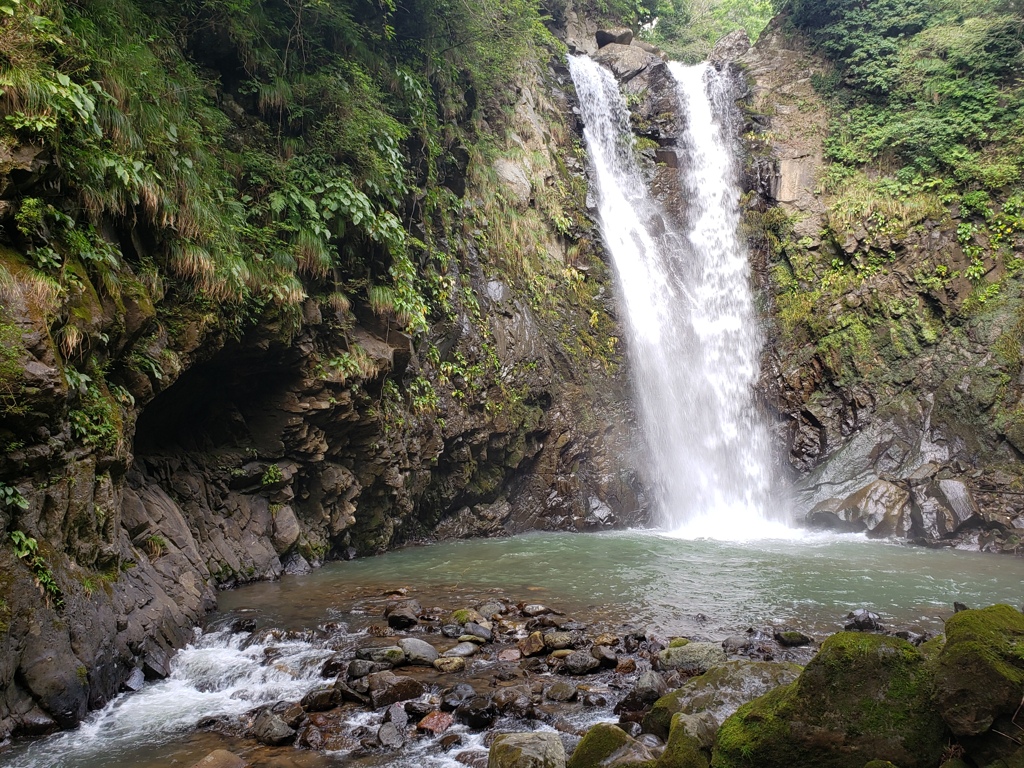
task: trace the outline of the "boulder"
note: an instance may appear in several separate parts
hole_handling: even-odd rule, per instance
[[[583,675],[593,672],[599,668],[601,664],[589,651],[574,651],[565,657],[563,670],[566,674],[575,675]]]
[[[633,689],[632,694],[641,702],[649,704],[654,702],[666,695],[670,689],[660,674],[652,670],[646,670],[639,675]]]
[[[657,57],[637,47],[614,43],[610,43],[602,48],[594,57],[596,61],[610,68],[621,82],[627,82],[641,73],[653,63],[661,61]]]
[[[367,677],[369,685],[369,697],[374,708],[381,708],[397,702],[419,697],[425,692],[422,684],[412,678],[404,676],[399,676],[387,671],[370,673]]]
[[[399,641],[399,646],[404,653],[410,665],[419,666],[431,666],[435,660],[439,657],[437,650],[429,643],[423,640],[416,638],[405,638]]]
[[[267,708],[258,715],[251,729],[251,736],[261,743],[267,746],[279,746],[291,743],[295,739],[296,731],[290,727],[277,715]]]
[[[329,710],[340,704],[342,700],[342,692],[333,687],[316,689],[304,695],[300,703],[303,710],[307,712],[319,712]]]
[[[802,668],[796,664],[752,661],[731,661],[713,668],[704,674],[689,680],[680,688],[658,699],[643,720],[644,729],[663,738],[668,738],[673,715],[680,712],[693,714],[705,712],[714,719],[716,727],[743,705],[775,688],[792,683],[799,676]]]
[[[632,737],[616,725],[601,723],[590,728],[577,746],[567,764],[567,768],[610,768],[614,766],[646,762],[655,759],[648,748]]]
[[[888,481],[878,479],[872,482],[837,503],[833,500],[822,502],[812,509],[808,516],[809,523],[815,526],[850,531],[866,531],[869,537],[880,538],[895,536],[905,537],[910,533],[913,524],[910,502],[910,492]]]
[[[943,479],[913,490],[913,505],[911,514],[916,534],[931,540],[939,540],[955,533],[968,521],[979,515],[979,510],[967,486],[959,480]]]
[[[271,543],[278,554],[284,554],[298,539],[301,533],[301,529],[296,515],[291,506],[285,504],[273,516],[273,532]]]
[[[726,661],[726,655],[719,644],[707,642],[690,642],[680,647],[669,647],[659,652],[658,657],[661,668],[668,670],[677,670],[689,674],[702,674],[713,667]]]
[[[801,632],[793,630],[779,630],[774,632],[774,638],[777,643],[784,647],[798,647],[812,644],[815,640]]]
[[[742,29],[737,29],[721,38],[715,45],[708,61],[717,66],[737,60],[751,48],[751,42],[746,31]]]
[[[409,599],[396,602],[387,606],[384,613],[390,627],[401,630],[409,628],[416,625],[419,621],[418,617],[422,610],[421,605],[415,599]]]
[[[956,737],[978,736],[989,730],[1000,716],[1013,716],[1020,705],[1024,688],[1024,659],[1020,653],[1024,643],[1024,614],[1007,605],[996,605],[984,609],[959,611],[947,620],[945,627],[946,643],[938,655],[935,679],[935,703],[942,718]]]
[[[631,29],[624,27],[615,27],[617,28],[601,29],[596,32],[596,39],[599,49],[611,44],[616,44],[628,46],[632,43],[634,36]]]
[[[690,733],[687,726],[688,722],[677,715],[673,720],[671,729],[664,750],[658,759],[655,768],[708,768],[708,761],[702,749],[702,744],[699,738]]]
[[[872,759],[890,760],[903,768],[929,768],[938,764],[948,741],[948,731],[930,703],[932,678],[926,658],[917,648],[898,638],[872,634],[841,632],[827,639],[818,654],[793,683],[775,689],[745,705],[723,723],[716,740],[712,764],[717,768],[737,768],[755,765],[761,768],[861,768]]]
[[[488,759],[487,768],[565,768],[566,762],[564,748],[558,734],[550,732],[542,733],[510,733],[497,735],[490,748]]]
[[[498,710],[490,698],[482,696],[475,696],[459,704],[455,711],[457,719],[474,729],[482,729],[490,727],[498,716]]]
[[[377,739],[382,748],[394,750],[399,748],[404,744],[405,740],[403,733],[393,722],[386,722],[380,726],[377,732]]]

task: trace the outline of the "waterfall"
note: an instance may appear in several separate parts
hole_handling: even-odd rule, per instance
[[[727,88],[712,67],[670,64],[686,126],[679,148],[687,208],[683,232],[673,228],[649,192],[634,151],[627,107],[612,73],[585,56],[570,57],[570,68],[583,114],[585,139],[595,175],[602,234],[613,261],[629,330],[629,352],[638,404],[648,447],[649,480],[661,525],[678,536],[741,539],[793,535],[782,521],[786,514],[771,503],[771,466],[768,430],[752,401],[762,340],[752,299],[747,253],[739,237],[739,192],[735,162],[723,123],[729,113]]]

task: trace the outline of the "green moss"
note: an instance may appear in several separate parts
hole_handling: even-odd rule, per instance
[[[678,648],[683,647],[689,644],[690,640],[686,638],[673,638],[668,645],[669,648]]]
[[[670,733],[664,751],[657,761],[657,768],[708,768],[708,760],[701,748],[700,743],[694,736],[687,732],[686,726],[679,717],[673,717]]]
[[[577,746],[567,764],[565,768],[597,768],[605,763],[606,759],[633,741],[623,730],[614,725],[603,723],[591,727]]]
[[[925,657],[908,642],[895,638],[863,633],[839,633],[829,638],[795,683],[775,690],[743,707],[723,724],[717,739],[712,764],[716,768],[755,766],[759,768],[861,768],[870,759],[890,759],[905,767],[928,768],[936,764],[945,744],[945,731],[937,715],[931,711],[929,699],[931,676]]]
[[[1024,615],[1009,605],[996,605],[984,609],[961,611],[946,621],[946,643],[938,657],[935,684],[935,701],[944,719],[957,736],[977,735],[987,730],[999,715],[1014,713],[1019,705],[1024,682]]]

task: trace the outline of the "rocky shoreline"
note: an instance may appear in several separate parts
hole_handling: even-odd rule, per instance
[[[1022,757],[1016,721],[1024,685],[1024,614],[1006,605],[971,611],[959,605],[938,638],[883,627],[878,616],[863,608],[848,615],[844,630],[820,642],[789,626],[751,629],[720,642],[588,625],[547,606],[497,595],[469,608],[425,607],[404,588],[370,601],[378,618],[354,635],[340,621],[298,631],[259,626],[251,616],[229,614],[214,631],[233,636],[233,644],[261,650],[265,666],[287,666],[285,648],[298,642],[316,649],[317,681],[300,697],[270,701],[237,717],[205,717],[195,728],[232,740],[234,753],[218,749],[196,765],[205,768],[260,768],[315,754],[367,766],[419,764],[427,757],[477,768],[639,768],[839,766],[843,768],[1012,766]]]

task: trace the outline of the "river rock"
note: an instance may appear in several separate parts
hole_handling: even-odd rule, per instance
[[[645,704],[649,704],[654,702],[669,692],[669,688],[662,676],[654,670],[646,670],[639,675],[632,691],[632,695],[640,702]]]
[[[223,749],[217,749],[212,752],[193,765],[192,768],[247,768],[248,764],[245,760],[235,754]]]
[[[350,662],[343,654],[339,653],[332,656],[325,662],[321,668],[320,675],[325,678],[335,678],[341,675],[347,675],[347,673]]]
[[[518,717],[526,717],[529,713],[532,706],[531,691],[527,686],[514,686],[506,688],[500,688],[494,693],[492,700],[498,708],[500,713]]]
[[[1007,605],[996,605],[989,608],[959,611],[945,622],[946,642],[938,656],[935,680],[935,702],[940,715],[957,737],[980,737],[998,722],[1004,727],[995,729],[1006,733],[1011,723],[1003,724],[1001,719],[1011,719],[1018,710],[1024,690],[1024,661],[1019,650],[1024,634],[1024,614]],[[987,745],[985,758],[1006,757],[1012,749],[1007,739],[995,738],[996,748]]]
[[[456,718],[473,729],[485,729],[492,725],[498,714],[497,708],[489,697],[475,696],[459,704],[455,711]]]
[[[377,732],[377,739],[381,746],[387,749],[399,749],[405,742],[404,736],[400,729],[392,722],[386,722],[380,726]]]
[[[583,675],[596,671],[600,666],[600,662],[596,659],[587,651],[572,651],[564,660],[564,666],[563,670],[566,674],[575,675]]]
[[[527,637],[522,639],[518,642],[517,646],[522,655],[528,657],[538,655],[544,652],[545,648],[545,642],[544,637],[541,632],[537,631],[532,633]]]
[[[596,33],[596,39],[599,49],[612,43],[627,46],[633,42],[634,35],[631,29],[624,27],[615,27],[617,28],[599,29]]]
[[[436,735],[441,734],[453,725],[455,719],[450,713],[439,711],[434,711],[423,717],[417,724],[417,731],[432,733]]]
[[[486,619],[491,620],[504,614],[506,610],[505,604],[499,601],[491,600],[479,604],[476,608],[477,612]]]
[[[850,613],[846,617],[848,621],[844,628],[848,631],[861,631],[866,632],[881,631],[885,627],[881,624],[879,615],[864,608],[860,608]]]
[[[279,746],[290,743],[295,739],[296,731],[288,726],[281,717],[273,713],[270,709],[266,707],[256,718],[250,731],[252,737],[261,743],[268,746]]]
[[[479,638],[484,642],[491,642],[493,635],[491,630],[475,622],[469,621],[464,626],[464,632],[465,634]]]
[[[463,657],[440,657],[433,662],[433,667],[438,671],[445,674],[452,674],[464,671],[466,668],[466,659]]]
[[[444,652],[441,656],[447,658],[466,658],[475,655],[479,649],[476,643],[465,641],[459,643],[452,648]]]
[[[792,630],[779,630],[774,632],[773,637],[778,644],[784,647],[800,647],[814,643],[814,639],[798,631]]]
[[[641,763],[655,759],[649,749],[617,726],[603,723],[591,727],[577,746],[567,764],[567,768],[589,768]]]
[[[388,664],[394,667],[406,663],[406,655],[400,646],[386,646],[380,647],[361,648],[356,651],[357,659],[368,660],[378,664]]]
[[[679,670],[687,674],[701,674],[713,667],[726,661],[726,655],[719,644],[707,642],[690,642],[681,647],[670,647],[658,652],[658,658],[661,668],[668,670]]]
[[[521,612],[528,617],[535,617],[554,612],[549,608],[541,604],[527,604],[522,607]]]
[[[407,658],[409,664],[416,666],[431,666],[435,660],[439,657],[437,650],[429,643],[423,640],[416,638],[405,638],[399,641],[399,646]]]
[[[417,624],[419,620],[418,616],[422,612],[422,608],[418,601],[412,599],[395,602],[388,605],[384,612],[386,618],[390,627],[401,630],[407,629]]]
[[[736,660],[724,663],[697,677],[690,679],[678,689],[659,698],[643,720],[644,729],[663,738],[668,738],[672,716],[679,712],[694,713],[707,712],[718,725],[744,704],[779,686],[793,682],[801,672],[801,667],[795,664]]]
[[[498,734],[491,745],[488,758],[487,768],[566,768],[566,761],[564,747],[557,733],[545,732],[541,733],[516,733]]]
[[[931,674],[925,658],[918,649],[898,638],[855,632],[842,632],[828,638],[795,682],[775,689],[745,705],[723,723],[715,744],[714,759],[715,768],[737,768],[755,765],[759,768],[796,768],[826,766],[833,768],[862,768],[871,759],[889,760],[903,768],[931,768],[938,764],[949,739],[943,722],[931,704]]]
[[[388,671],[371,673],[367,678],[369,685],[369,695],[372,705],[376,709],[398,702],[419,697],[424,693],[424,686],[414,679],[406,676],[398,676]]]
[[[616,668],[618,661],[618,657],[612,649],[606,646],[596,645],[591,648],[591,654],[599,663],[602,667],[609,668]]]
[[[459,683],[446,689],[442,693],[440,706],[443,711],[453,711],[464,702],[476,696],[477,694],[475,689],[467,683]]]
[[[571,632],[555,631],[551,631],[543,635],[544,646],[551,651],[566,649],[572,647],[573,643],[573,636]]]
[[[300,704],[303,710],[307,712],[319,712],[328,710],[333,708],[340,704],[342,699],[342,693],[335,688],[331,687],[327,688],[316,689],[306,694],[301,700]]]
[[[578,692],[576,686],[568,682],[559,680],[553,683],[545,688],[544,693],[545,698],[552,701],[559,702],[565,702],[575,700]]]

